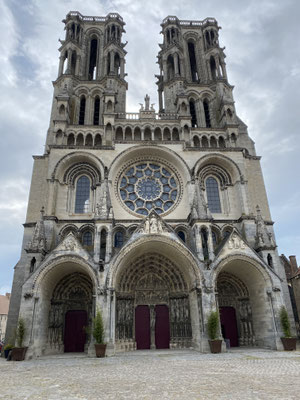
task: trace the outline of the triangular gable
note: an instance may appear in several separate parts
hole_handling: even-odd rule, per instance
[[[149,214],[140,224],[137,228],[134,233],[145,234],[169,234],[171,233],[175,235],[175,233],[173,229],[153,210],[149,213]]]
[[[75,254],[80,256],[85,259],[89,259],[90,257],[89,253],[85,250],[79,241],[74,235],[71,231],[62,241],[49,255],[48,259],[53,257],[57,257],[58,255],[67,254]]]
[[[234,228],[231,233],[221,244],[216,253],[216,258],[213,263],[215,263],[217,259],[219,260],[229,255],[238,254],[243,254],[255,259],[261,263],[268,265],[264,261],[256,252],[247,242],[235,228]]]

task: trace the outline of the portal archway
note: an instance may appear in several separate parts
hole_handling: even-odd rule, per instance
[[[248,346],[275,347],[275,339],[274,332],[269,328],[274,326],[274,316],[271,301],[268,297],[267,292],[272,285],[272,281],[265,269],[255,260],[249,257],[236,255],[225,260],[217,267],[216,284],[217,296],[220,313],[221,326],[224,339],[228,339],[233,342],[233,346]]]
[[[138,349],[179,347],[188,345],[192,338],[191,318],[189,300],[189,289],[185,278],[179,267],[169,258],[155,252],[149,252],[136,257],[121,271],[118,277],[116,289],[117,296],[116,301],[116,341],[128,340],[136,341]]]

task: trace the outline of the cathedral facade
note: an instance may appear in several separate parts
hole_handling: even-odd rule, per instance
[[[66,35],[61,41],[58,76],[53,83],[54,95],[45,153],[35,157],[21,256],[15,270],[6,339],[11,336],[20,315],[24,318],[27,330],[25,341],[28,348],[27,357],[66,352],[85,352],[94,355],[93,340],[87,332],[97,309],[102,309],[108,354],[138,349],[193,348],[203,352],[208,351],[207,320],[211,311],[220,310],[220,334],[230,346],[257,346],[276,349],[281,348],[279,314],[280,305],[285,305],[291,315],[291,308],[284,270],[277,253],[273,229],[260,163],[246,126],[236,114],[232,90],[227,78],[224,49],[219,46],[219,25],[213,17],[200,21],[188,21],[169,16],[161,23],[163,39],[158,56],[159,72],[157,79],[159,105],[156,111],[147,94],[137,113],[126,113],[126,101],[125,44],[122,40],[125,22],[117,12],[103,17],[88,17],[71,11],[64,20]]]

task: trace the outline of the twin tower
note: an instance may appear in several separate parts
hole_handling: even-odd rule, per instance
[[[61,41],[58,77],[54,84],[54,100],[50,128],[47,141],[47,145],[60,144],[75,144],[111,145],[114,140],[173,140],[172,133],[150,134],[121,129],[113,131],[112,127],[118,120],[126,119],[126,94],[127,86],[125,69],[126,45],[122,40],[125,23],[119,14],[111,13],[104,17],[86,17],[77,12],[70,12],[64,21],[66,33],[65,39]],[[157,118],[166,120],[175,119],[180,120],[181,132],[174,134],[174,139],[186,141],[187,145],[201,146],[201,137],[196,136],[194,142],[190,134],[190,128],[223,128],[230,125],[230,136],[233,132],[232,140],[236,141],[238,124],[235,113],[232,91],[233,87],[228,84],[226,71],[224,49],[219,47],[218,33],[220,28],[214,18],[207,18],[203,21],[185,21],[169,15],[162,23],[163,42],[160,46],[158,61],[160,72],[157,79],[159,107],[158,116],[153,115],[154,109],[149,107],[149,101],[141,111],[148,111],[141,116],[145,119]],[[105,132],[101,135],[81,136],[77,140],[76,131],[73,136],[68,136],[66,130],[69,125],[78,126],[85,125],[91,128],[105,127]],[[138,119],[138,115],[132,115],[131,119]],[[226,145],[221,137],[221,147]],[[203,145],[208,145],[206,136]]]

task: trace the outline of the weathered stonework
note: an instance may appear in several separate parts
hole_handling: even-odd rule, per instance
[[[212,310],[219,309],[221,317],[220,334],[233,345],[281,348],[280,338],[279,309],[283,303],[292,315],[285,275],[278,254],[259,160],[246,126],[236,115],[231,86],[227,79],[224,50],[218,44],[219,27],[215,19],[209,17],[203,21],[181,21],[174,17],[167,17],[162,23],[163,42],[158,57],[160,72],[158,78],[159,111],[155,110],[147,94],[138,113],[126,113],[125,44],[121,41],[125,23],[117,13],[104,17],[85,17],[77,12],[70,12],[65,19],[66,39],[61,41],[58,77],[54,83],[54,94],[45,154],[35,158],[21,257],[15,269],[8,323],[7,339],[11,338],[20,314],[25,319],[27,328],[26,343],[29,357],[66,351],[83,351],[94,355],[93,338],[83,332],[83,326],[91,326],[97,307],[102,309],[108,354],[146,347],[193,347],[203,352],[208,352],[207,319]],[[139,330],[140,326],[148,326],[143,334]]]

